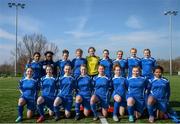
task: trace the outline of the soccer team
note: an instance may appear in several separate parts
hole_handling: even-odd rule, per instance
[[[101,59],[95,55],[95,48],[91,46],[88,50],[89,56],[82,58],[83,52],[80,48],[75,51],[76,57],[71,61],[68,59],[69,55],[69,50],[63,50],[62,55],[62,59],[55,62],[53,60],[53,52],[49,51],[45,52],[45,60],[40,61],[41,56],[39,52],[35,52],[33,56],[33,60],[26,65],[25,73],[19,84],[21,95],[18,101],[18,116],[15,122],[21,122],[23,118],[23,107],[27,104],[27,118],[31,118],[36,110],[40,115],[36,122],[43,122],[45,119],[45,108],[48,108],[49,115],[54,117],[55,121],[59,120],[62,116],[60,110],[64,110],[66,119],[70,117],[73,103],[73,97],[75,96],[74,104],[76,113],[75,120],[79,120],[82,116],[81,111],[81,106],[83,106],[83,112],[84,116],[89,116],[91,111],[94,115],[93,120],[99,120],[97,109],[102,110],[102,116],[107,117],[108,113],[108,109],[110,106],[110,99],[113,98],[113,120],[118,123],[120,114],[122,117],[127,109],[129,118],[129,122],[133,122],[144,114],[144,111],[147,110],[149,115],[149,122],[154,122],[156,118],[166,118],[166,114],[170,95],[170,87],[169,82],[166,78],[162,77],[163,72],[163,68],[156,64],[156,60],[151,57],[151,51],[148,49],[143,49],[144,57],[140,59],[136,55],[138,50],[132,47],[130,51],[131,56],[126,59],[123,59],[123,51],[117,51],[117,59],[113,60],[109,59],[109,52],[106,48],[103,52],[103,58]]]

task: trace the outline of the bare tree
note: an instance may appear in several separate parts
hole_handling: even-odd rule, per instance
[[[21,71],[21,73],[23,69],[25,64],[26,64],[28,59],[33,57],[33,53],[36,52],[40,52],[41,55],[43,55],[45,51],[51,50],[50,51],[54,52],[54,54],[58,53],[59,49],[57,45],[55,43],[49,42],[48,41],[45,36],[44,36],[41,34],[34,34],[28,35],[26,34],[22,39],[22,41],[18,43],[17,51],[18,59],[17,58],[18,62],[18,64],[17,62],[18,67]],[[13,56],[15,55],[13,51],[11,52]]]

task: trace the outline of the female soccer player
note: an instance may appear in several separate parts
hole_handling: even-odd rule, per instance
[[[134,122],[134,110],[135,112],[136,119],[140,118],[144,110],[145,106],[145,95],[147,91],[148,82],[145,78],[140,76],[140,67],[133,67],[132,70],[132,77],[128,78],[127,80],[126,87],[128,88],[127,97],[126,95],[127,101],[128,110],[129,118],[129,122]]]
[[[82,58],[83,53],[82,48],[81,50],[80,48],[76,50],[76,59],[75,57],[72,61],[73,72],[73,76],[74,76],[76,80],[77,78],[78,77],[79,77],[81,73],[80,70],[80,66],[83,64],[87,64],[87,62],[85,58]]]
[[[109,78],[111,78],[112,74],[112,65],[113,67],[112,61],[109,57],[109,50],[105,49],[103,51],[103,59],[101,59],[99,63],[105,67],[105,75]]]
[[[64,69],[65,65],[70,65],[71,67],[72,64],[70,60],[68,59],[69,55],[69,51],[65,49],[62,51],[62,60],[58,60],[56,63],[56,65],[59,69],[59,75],[60,77],[64,75]]]
[[[141,62],[140,57],[139,59],[136,55],[137,53],[137,49],[135,48],[131,48],[130,53],[131,53],[131,57],[129,57],[127,58],[128,66],[128,77],[131,77],[132,75],[132,68],[136,66],[142,67],[141,66]]]
[[[27,106],[27,118],[31,118],[32,117],[34,112],[36,108],[36,101],[35,101],[36,99],[38,87],[38,85],[37,81],[32,78],[33,71],[30,67],[26,69],[26,77],[21,80],[19,86],[19,90],[20,88],[21,95],[18,101],[18,118],[14,121],[17,122],[21,122],[23,118],[23,108],[26,104]]]
[[[69,65],[65,65],[64,70],[65,74],[61,77],[59,78],[58,83],[59,87],[59,91],[56,98],[54,102],[54,106],[55,118],[56,121],[60,119],[60,115],[59,108],[60,105],[64,105],[63,106],[65,110],[65,114],[66,118],[69,118],[71,114],[71,110],[73,102],[73,92],[75,88],[75,81],[73,77],[71,75],[71,66]]]
[[[120,65],[121,69],[121,75],[122,77],[126,77],[127,61],[127,60],[122,58],[123,56],[123,51],[121,50],[120,49],[117,53],[117,59],[114,60],[113,63],[114,64],[118,63]]]
[[[108,113],[109,102],[110,96],[109,90],[111,86],[109,78],[105,76],[105,72],[104,74],[105,69],[103,65],[99,65],[98,68],[98,72],[99,74],[93,78],[94,92],[91,98],[90,102],[91,106],[91,110],[93,111],[94,116],[93,120],[95,121],[99,119],[98,118],[96,107],[97,102],[100,102],[100,106],[102,107],[102,113],[104,117],[107,117]]]
[[[112,85],[114,90],[113,91],[112,97],[114,100],[114,104],[113,119],[115,122],[119,121],[118,114],[118,113],[122,116],[123,116],[125,112],[126,102],[125,96],[126,94],[126,90],[125,86],[126,82],[126,78],[125,78],[119,75],[121,75],[121,69],[119,65],[120,64],[115,64],[113,67],[114,72],[114,76],[112,80]]]
[[[150,93],[148,99],[147,106],[149,114],[149,122],[153,123],[155,119],[154,110],[159,110],[159,114],[157,111],[157,117],[163,119],[161,118],[165,117],[165,112],[166,114],[168,106],[167,104],[169,103],[170,91],[170,86],[169,82],[166,78],[162,77],[163,72],[163,68],[160,66],[158,66],[154,68],[154,79],[153,77],[150,81]]]
[[[26,65],[26,68],[31,67],[33,70],[33,76],[32,77],[36,80],[40,80],[42,71],[42,65],[39,60],[40,60],[40,58],[41,56],[39,52],[35,52],[33,55],[33,59],[31,63],[30,61],[30,63]]]
[[[142,72],[142,76],[143,76],[149,79],[152,78],[153,78],[153,70],[157,65],[157,64],[155,59],[151,57],[151,53],[150,49],[144,49],[144,56],[141,60]]]
[[[98,70],[99,60],[100,58],[99,57],[95,55],[95,51],[96,51],[94,47],[89,47],[88,51],[89,55],[89,56],[86,57],[87,63],[87,67],[88,75],[92,77],[92,78],[98,74]]]
[[[75,109],[76,113],[75,120],[79,120],[80,118],[80,104],[81,106],[81,103],[84,108],[84,115],[87,116],[90,114],[91,107],[90,105],[90,101],[92,90],[92,82],[91,78],[87,75],[87,72],[86,65],[81,65],[80,68],[81,74],[77,79],[77,84],[76,89],[77,93],[76,96]]]
[[[37,99],[37,103],[38,111],[40,115],[41,116],[37,119],[37,123],[43,122],[45,120],[44,115],[44,108],[46,105],[49,109],[49,115],[52,116],[53,116],[54,112],[53,111],[54,107],[53,109],[53,103],[56,96],[57,90],[57,82],[55,78],[53,76],[53,71],[51,66],[49,65],[47,65],[46,68],[46,76],[42,77],[41,80],[41,96]]]
[[[45,59],[46,60],[41,61],[41,62],[43,69],[41,73],[43,74],[41,75],[42,77],[46,75],[46,67],[47,65],[51,65],[53,69],[53,75],[56,76],[57,74],[56,65],[54,61],[53,62],[53,57],[54,53],[51,51],[47,51],[44,53]]]

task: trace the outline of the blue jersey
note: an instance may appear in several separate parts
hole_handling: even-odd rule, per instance
[[[156,60],[155,59],[151,57],[147,58],[146,59],[145,57],[141,59],[142,72],[142,76],[148,77],[150,77],[148,78],[153,77],[153,69],[156,65],[157,66]]]
[[[113,95],[117,94],[120,95],[120,96],[125,98],[126,90],[126,86],[125,88],[126,82],[126,78],[122,77],[113,77],[112,81],[113,89]]]
[[[64,69],[65,65],[70,65],[72,68],[72,64],[70,60],[58,60],[56,63],[56,65],[59,69],[59,75],[60,77],[64,75]]]
[[[142,77],[138,76],[140,77],[131,77],[127,79],[126,86],[128,90],[127,95],[130,96],[138,98],[142,98],[143,99],[145,98],[145,94],[148,86],[148,80],[145,79],[147,78]]]
[[[85,76],[81,76],[81,74],[77,79],[76,87],[77,93],[84,96],[91,97],[92,87],[92,81],[90,77],[86,75]]]
[[[43,97],[47,97],[51,99],[54,99],[56,97],[57,89],[57,80],[53,77],[51,77],[45,76],[41,78],[41,83],[42,95]]]
[[[45,60],[43,61],[41,61],[42,69],[43,67],[42,72],[42,77],[46,75],[46,66],[48,65],[52,66],[53,70],[53,75],[57,76],[56,75],[57,71],[56,69],[56,65],[55,62],[51,60],[52,61]]]
[[[20,79],[19,88],[22,92],[22,95],[21,96],[27,99],[35,100],[37,96],[38,89],[39,87],[37,81],[32,78],[31,79],[27,79],[26,77],[24,78],[21,80]]]
[[[150,79],[150,94],[154,96],[156,99],[161,100],[169,100],[170,94],[170,85],[168,80],[162,77],[163,78],[158,79],[156,78]]]
[[[137,57],[130,57],[127,59],[128,65],[128,77],[131,77],[132,75],[132,71],[133,67],[137,66],[141,67],[141,59]]]
[[[31,67],[33,70],[33,76],[32,76],[35,80],[39,79],[38,80],[41,78],[42,68],[42,64],[40,62],[32,61],[31,63],[26,65],[26,68]]]
[[[63,76],[61,77],[60,77],[58,81],[58,85],[59,91],[58,92],[58,96],[63,97],[73,97],[73,91],[76,87],[74,78],[71,76]]]
[[[109,94],[109,88],[110,90],[112,86],[109,78],[105,76],[95,76],[93,79],[94,93],[95,94],[100,95],[98,96],[105,97],[106,98]]]
[[[112,60],[108,58],[109,59],[101,59],[99,63],[99,64],[104,66],[105,68],[105,75],[109,78],[111,78],[112,73],[112,69],[113,63],[112,65]]]
[[[80,71],[80,66],[83,64],[85,64],[86,66],[87,62],[85,58],[74,58],[72,61],[73,75],[76,79],[79,75],[80,77],[81,72]]]
[[[119,59],[121,60],[117,59],[113,61],[113,64],[117,64],[116,63],[120,65],[121,69],[121,75],[122,77],[126,77],[126,72],[127,64],[127,60],[125,59]]]

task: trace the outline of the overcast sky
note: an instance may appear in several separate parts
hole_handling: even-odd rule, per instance
[[[144,48],[149,48],[152,52],[152,56],[158,59],[168,59],[169,57],[170,45],[168,28],[169,20],[168,16],[164,16],[164,11],[169,10],[179,10],[180,6],[180,0],[25,0],[16,0],[26,4],[25,9],[19,9],[18,38],[20,42],[23,35],[27,34],[38,33],[42,34],[51,42],[55,42],[59,46],[60,50],[69,49],[71,58],[74,58],[74,52],[76,48],[82,48],[84,51],[84,56],[86,56],[88,47],[93,46],[97,49],[97,55],[102,56],[102,51],[106,48],[110,50],[110,55],[113,59],[117,50],[123,50],[125,59],[129,54],[129,49],[132,47],[138,48],[138,57],[144,56],[142,52]],[[15,8],[8,8],[8,2],[12,2],[12,0],[0,0],[0,55],[1,59],[0,64],[11,61],[12,57],[10,51],[15,48]],[[178,16],[173,16],[172,20],[173,28],[173,58],[180,56],[180,12]]]

